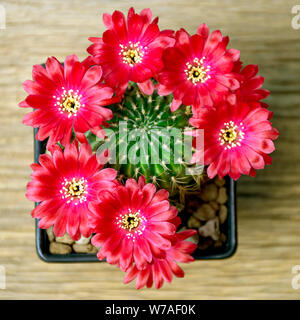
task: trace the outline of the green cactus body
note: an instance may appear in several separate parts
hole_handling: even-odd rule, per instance
[[[90,133],[87,137],[94,150],[102,151],[108,148],[110,153],[110,166],[118,170],[120,175],[124,175],[127,178],[137,178],[141,175],[145,176],[146,181],[156,184],[160,188],[167,189],[171,195],[179,193],[193,192],[199,190],[201,175],[197,174],[191,174],[191,170],[195,170],[195,166],[189,165],[184,157],[187,151],[192,152],[191,143],[191,137],[187,137],[182,132],[189,127],[190,109],[183,106],[173,113],[170,110],[170,105],[172,100],[172,96],[159,96],[156,91],[150,96],[145,96],[141,94],[136,84],[130,84],[121,103],[110,106],[114,115],[113,119],[109,121],[110,127],[106,129],[107,136],[105,140],[101,140]]]

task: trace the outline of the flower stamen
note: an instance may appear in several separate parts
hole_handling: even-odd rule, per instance
[[[194,59],[192,63],[186,62],[187,67],[184,71],[187,77],[187,80],[191,81],[195,86],[199,82],[203,83],[212,77],[208,74],[210,71],[211,66],[205,66],[204,63],[205,57],[200,58],[202,59],[194,58]]]
[[[55,96],[52,97],[56,99],[55,107],[56,106],[57,106],[61,114],[63,113],[67,113],[69,118],[72,116],[76,116],[78,111],[80,108],[86,106],[80,102],[82,96],[83,95],[79,94],[79,90],[74,91],[73,89],[69,89],[68,92],[63,86],[63,91],[61,95],[59,97]]]
[[[145,229],[145,224],[143,223],[147,221],[146,220],[145,217],[141,216],[140,211],[140,210],[134,212],[133,213],[131,209],[128,209],[128,212],[124,214],[120,214],[116,219],[116,223],[118,224],[120,228],[127,231],[126,237],[127,236],[129,240],[130,238],[134,241],[135,241],[137,236],[141,235]]]
[[[88,193],[87,191],[88,183],[87,185],[87,180],[83,178],[78,179],[74,178],[70,180],[69,180],[65,178],[63,182],[62,183],[62,187],[60,191],[62,195],[62,199],[67,199],[67,203],[69,203],[74,200],[74,204],[77,205],[87,200],[86,194]]]
[[[242,131],[244,127],[242,123],[238,126],[232,121],[228,122],[224,122],[224,129],[223,127],[220,131],[219,136],[220,145],[225,145],[225,150],[233,148],[241,145],[240,143],[244,138],[244,132]]]
[[[121,49],[119,54],[120,56],[121,54],[123,63],[127,64],[131,67],[138,63],[141,63],[144,55],[144,50],[142,49],[146,49],[142,47],[139,42],[133,44],[130,40],[129,43],[127,46],[120,44]]]

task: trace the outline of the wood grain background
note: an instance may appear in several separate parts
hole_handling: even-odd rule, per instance
[[[298,1],[253,0],[249,2],[240,0],[220,1],[179,0],[125,1],[33,0],[23,1],[12,0],[0,2],[6,10],[6,29],[0,31],[0,236],[0,264],[6,267],[7,290],[0,290],[0,299],[58,299],[144,299],[149,298],[166,299],[300,299],[300,290],[294,290],[291,285],[291,268],[300,263],[300,149],[300,87],[300,31],[291,28],[292,8]],[[34,223],[29,213],[33,205],[23,196],[30,172],[29,165],[33,159],[32,129],[21,124],[22,116],[28,111],[19,109],[16,104],[26,96],[20,83],[30,78],[32,65],[44,62],[48,56],[53,55],[63,60],[66,55],[75,53],[81,58],[85,57],[89,36],[99,36],[104,30],[101,18],[102,12],[112,12],[114,8],[126,11],[132,3],[139,9],[151,6],[155,16],[159,15],[161,28],[175,28],[184,27],[191,32],[195,32],[197,26],[204,21],[213,29],[220,29],[231,37],[230,46],[242,50],[241,58],[247,63],[258,64],[265,79],[265,86],[273,93],[267,100],[275,114],[273,123],[281,132],[273,158],[274,164],[258,174],[256,179],[242,177],[238,184],[238,219],[239,246],[235,257],[222,261],[199,261],[185,267],[186,278],[176,280],[159,291],[151,290],[136,291],[133,284],[125,286],[122,282],[123,274],[116,268],[103,263],[89,264],[47,264],[39,260],[35,252],[34,241]]]

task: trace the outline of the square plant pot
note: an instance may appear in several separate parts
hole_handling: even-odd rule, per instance
[[[220,233],[224,236],[221,244],[216,246],[208,245],[204,245],[200,250],[199,248],[194,252],[193,257],[198,260],[219,259],[229,258],[231,256],[235,253],[237,246],[237,229],[236,206],[236,183],[233,179],[226,177],[224,186],[226,190],[227,200],[223,206],[226,206],[227,217],[220,227]],[[54,254],[50,252],[50,242],[46,230],[40,229],[38,226],[38,219],[36,219],[36,248],[38,256],[45,262],[70,263],[77,262],[101,262],[97,259],[96,254],[86,253],[79,253],[73,252],[66,254]],[[38,129],[34,129],[34,159],[37,164],[40,154],[45,153],[46,145],[45,141],[41,142],[36,140],[35,137]],[[179,229],[184,228],[188,225],[189,215],[185,214],[181,214],[182,224]],[[211,241],[210,236],[206,239]],[[35,204],[37,207],[38,203]]]

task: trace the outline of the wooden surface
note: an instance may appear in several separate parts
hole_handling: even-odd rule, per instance
[[[149,298],[166,299],[300,299],[300,291],[291,287],[291,267],[300,264],[300,133],[300,58],[300,30],[293,30],[291,26],[291,9],[298,1],[242,0],[220,1],[179,0],[167,1],[120,1],[32,0],[24,1],[11,0],[0,2],[6,9],[6,29],[0,31],[0,255],[0,265],[6,266],[7,288],[0,291],[0,299],[58,299],[144,299]],[[32,129],[21,124],[22,116],[28,111],[19,109],[16,104],[26,96],[20,83],[30,78],[32,65],[44,62],[48,56],[54,55],[60,59],[75,52],[81,58],[85,57],[89,36],[98,36],[105,30],[101,20],[102,12],[111,12],[115,9],[127,10],[133,2],[139,10],[150,5],[155,15],[159,15],[161,28],[184,28],[193,33],[197,26],[204,21],[213,29],[220,29],[231,37],[230,47],[240,48],[244,62],[259,64],[262,73],[265,77],[265,85],[273,94],[267,99],[275,114],[274,124],[282,133],[276,144],[278,150],[273,154],[274,164],[253,178],[242,177],[238,184],[238,223],[239,245],[237,253],[233,258],[222,261],[200,261],[184,267],[186,274],[185,279],[176,279],[171,286],[167,285],[159,291],[151,290],[136,291],[133,284],[125,286],[122,282],[123,274],[116,268],[105,263],[87,264],[47,264],[39,260],[35,252],[34,222],[29,213],[33,206],[25,197],[25,188],[30,172],[29,165],[33,159]]]

